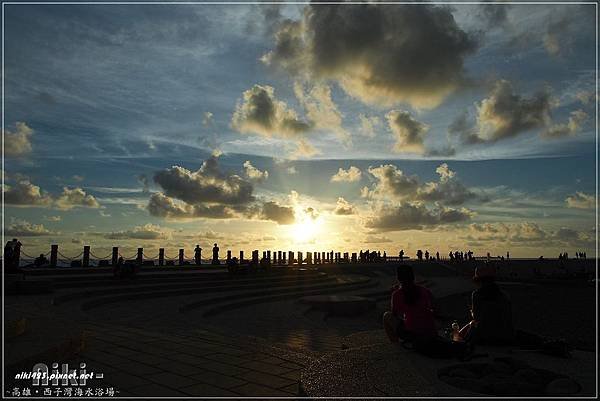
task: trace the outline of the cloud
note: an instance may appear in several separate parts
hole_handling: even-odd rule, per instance
[[[356,214],[356,210],[354,206],[343,198],[344,197],[338,197],[334,211],[334,214],[343,216]]]
[[[62,219],[63,218],[59,215],[55,215],[57,216],[44,216],[44,219],[51,222],[60,222]]]
[[[307,120],[314,129],[321,129],[330,131],[336,134],[342,143],[348,146],[351,144],[350,134],[342,127],[342,122],[343,116],[332,99],[330,86],[323,84],[316,84],[306,92],[302,84],[297,81],[294,85],[294,92],[299,102],[305,110]]]
[[[137,180],[143,187],[142,192],[145,193],[149,193],[150,191],[149,185],[149,181],[148,177],[144,174],[141,174],[137,176]]]
[[[213,125],[213,116],[214,116],[212,112],[204,112],[203,115],[202,121],[202,125],[205,127],[209,127]]]
[[[38,236],[53,235],[57,233],[51,231],[47,229],[41,224],[33,224],[29,222],[25,221],[16,221],[8,226],[5,231],[5,236],[16,237]]]
[[[588,116],[584,111],[580,110],[575,111],[571,112],[569,119],[567,123],[562,123],[554,124],[548,127],[542,134],[543,137],[553,138],[557,138],[567,136],[572,136],[576,134],[581,128],[582,124],[587,120]]]
[[[264,220],[271,220],[276,222],[281,225],[287,225],[295,223],[295,217],[294,208],[280,205],[276,202],[272,201],[268,201],[263,204],[259,214],[258,213],[258,218]]]
[[[452,15],[450,8],[427,5],[400,5],[389,7],[372,4],[358,5],[332,5],[314,4],[306,7],[301,21],[284,20],[275,34],[275,47],[261,58],[264,63],[286,71],[294,76],[303,76],[307,79],[328,79],[336,81],[349,94],[365,102],[389,105],[405,101],[416,107],[435,107],[448,95],[464,83],[463,70],[463,59],[477,48],[474,38],[459,28]]]
[[[466,208],[457,209],[449,208],[437,204],[432,208],[428,208],[423,202],[402,202],[395,205],[385,205],[380,207],[375,210],[372,216],[367,219],[365,226],[378,231],[397,231],[417,229],[422,229],[447,224],[464,222],[470,220],[474,213]]]
[[[63,187],[63,191],[59,197],[55,201],[55,206],[59,209],[64,210],[68,210],[76,207],[99,208],[100,205],[94,196],[86,193],[83,189],[78,187],[71,189],[67,187]]]
[[[305,158],[309,158],[313,156],[317,155],[321,153],[319,149],[318,149],[312,144],[306,140],[302,139],[296,143],[296,147],[290,151],[289,156],[292,159]]]
[[[546,27],[546,31],[543,37],[543,45],[549,55],[555,56],[559,56],[565,48],[569,47],[571,41],[569,33],[571,24],[574,22],[572,16],[564,15],[557,19],[555,18],[550,21]]]
[[[39,186],[33,184],[27,180],[21,180],[12,186],[4,184],[4,198],[7,205],[38,207],[54,207],[61,210],[68,210],[77,207],[99,208],[100,205],[94,196],[87,194],[83,189],[76,187],[72,189],[64,187],[62,192],[59,196],[55,197],[42,191]]]
[[[515,93],[511,84],[505,80],[499,80],[494,86],[489,97],[480,102],[478,109],[478,122],[479,128],[478,139],[487,142],[494,142],[506,138],[515,136],[522,132],[548,125],[550,119],[550,110],[555,104],[548,91],[541,91],[531,97],[523,97]]]
[[[330,180],[332,182],[356,182],[360,180],[362,175],[361,170],[354,166],[351,166],[346,170],[339,168],[337,173],[332,176]]]
[[[254,85],[252,88],[243,92],[242,99],[238,103],[232,118],[232,127],[242,133],[251,133],[269,137],[296,138],[300,135],[304,134],[312,128],[310,124],[299,119],[295,111],[289,109],[286,103],[275,98],[274,87],[268,86]]]
[[[220,170],[216,156],[210,156],[197,171],[191,171],[178,165],[155,173],[154,180],[163,190],[165,195],[181,200],[189,204],[196,205],[204,203],[231,205],[240,205],[248,203],[254,200],[252,184],[235,174],[226,174]]]
[[[112,232],[104,235],[104,238],[109,239],[114,239],[118,240],[127,239],[152,240],[163,239],[169,239],[171,236],[171,232],[163,229],[158,225],[154,225],[149,223],[142,226],[135,226],[132,230]]]
[[[233,218],[239,216],[234,209],[225,205],[217,204],[200,204],[192,205],[172,198],[162,193],[158,192],[151,195],[147,207],[147,209],[152,216],[160,217],[173,220],[182,219],[208,218],[221,219]]]
[[[389,243],[394,242],[389,238],[384,236],[368,235],[363,239],[363,242],[368,243]]]
[[[394,152],[402,153],[409,152],[423,154],[424,152],[424,147],[423,142],[425,135],[429,130],[429,126],[416,120],[407,111],[393,110],[386,114],[389,126],[396,139],[396,142],[393,148]]]
[[[291,166],[287,168],[286,171],[289,175],[294,175],[298,173],[296,168],[294,167],[296,166]]]
[[[475,223],[469,225],[466,234],[463,239],[470,242],[489,242],[495,244],[502,243],[513,246],[531,246],[535,247],[546,246],[593,246],[595,243],[594,236],[589,233],[579,231],[566,227],[561,227],[555,230],[549,230],[542,227],[536,222],[524,222],[508,224],[504,223],[487,223],[483,224]]]
[[[375,129],[381,125],[381,119],[377,116],[367,116],[361,113],[359,115],[360,125],[359,132],[364,136],[368,138],[374,138],[376,135]]]
[[[596,205],[596,200],[594,194],[588,194],[578,191],[573,195],[566,198],[565,202],[569,208],[586,209],[595,209]]]
[[[157,172],[154,177],[155,182],[165,191],[152,194],[146,207],[151,215],[173,220],[182,219],[208,218],[217,219],[244,218],[270,220],[276,221],[280,224],[291,224],[294,220],[293,208],[282,206],[272,201],[259,201],[253,196],[253,184],[237,175],[222,172],[218,164],[218,156],[214,155],[204,161],[199,170],[193,172],[184,168],[177,166]],[[243,165],[247,172],[251,170],[251,174],[258,174],[259,170],[253,171],[254,167],[248,161]],[[266,177],[265,172],[259,172]]]
[[[552,124],[551,110],[558,106],[558,100],[552,97],[547,89],[538,92],[528,97],[520,95],[515,92],[511,83],[505,80],[499,80],[495,84],[487,98],[476,104],[476,116],[470,117],[467,111],[460,113],[448,128],[449,134],[459,137],[463,143],[469,144],[486,143],[491,143],[507,139],[534,130],[541,130],[540,135],[545,138],[554,138],[576,134],[587,117],[586,113],[580,110],[572,112],[568,122],[563,124]]]
[[[15,130],[11,131],[7,130],[3,131],[4,145],[4,157],[18,157],[26,155],[32,151],[31,138],[34,132],[25,122],[17,122],[15,125]]]
[[[6,205],[31,206],[49,206],[52,204],[53,200],[51,196],[42,192],[39,186],[37,186],[26,180],[18,181],[14,186],[4,185],[4,200]]]
[[[479,197],[471,191],[460,181],[456,178],[456,173],[450,169],[446,163],[443,163],[435,169],[440,177],[438,182],[429,182],[417,189],[416,199],[425,201],[440,202],[447,205],[459,205],[471,200],[476,199]]]
[[[595,92],[590,90],[591,91],[580,91],[575,94],[575,98],[581,103],[584,105],[587,105],[592,104],[595,100],[596,96]]]
[[[262,171],[253,166],[250,161],[245,161],[243,165],[245,174],[248,178],[249,179],[256,182],[264,182],[267,178],[268,180],[269,175],[268,171]]]
[[[406,176],[399,168],[394,165],[389,164],[387,165],[381,165],[378,167],[369,167],[368,172],[376,178],[376,184],[372,190],[367,189],[362,193],[366,197],[396,197],[400,198],[408,196],[416,192],[419,185],[418,176]]]

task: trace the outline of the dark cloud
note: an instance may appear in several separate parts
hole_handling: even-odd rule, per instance
[[[420,187],[417,191],[416,198],[419,200],[433,202],[440,202],[449,205],[461,205],[468,201],[478,199],[478,196],[467,188],[456,176],[455,172],[449,169],[447,164],[443,162],[436,170],[440,177],[438,182],[429,182]]]
[[[545,90],[539,92],[530,97],[524,97],[515,93],[511,84],[505,80],[500,80],[495,85],[491,92],[490,96],[482,101],[478,108],[479,139],[489,142],[493,142],[517,135],[522,132],[545,126],[551,120],[550,111],[555,104],[549,92]]]
[[[78,187],[72,188],[64,187],[62,192],[60,196],[56,198],[54,204],[56,208],[64,210],[68,210],[76,207],[99,208],[100,205],[94,196],[86,193],[83,189]]]
[[[295,221],[293,208],[280,205],[272,201],[258,201],[254,196],[252,183],[234,174],[228,174],[222,171],[218,164],[218,156],[213,155],[203,163],[200,169],[194,172],[181,167],[177,166],[157,172],[154,177],[155,182],[165,191],[152,194],[147,205],[147,209],[151,215],[169,219],[184,219],[207,218],[218,219],[245,218],[267,220],[273,220],[280,224],[291,224]],[[254,168],[250,163],[245,162],[244,169]]]
[[[560,123],[554,124],[548,127],[542,134],[543,137],[552,138],[558,138],[568,136],[572,136],[579,132],[584,122],[588,119],[588,114],[581,110],[578,110],[571,112],[567,123]]]
[[[393,134],[396,140],[393,150],[399,153],[409,152],[414,153],[423,154],[425,151],[423,142],[425,135],[429,130],[429,126],[416,120],[407,111],[393,110],[385,114],[388,121],[389,127]]]
[[[22,180],[13,185],[4,185],[4,198],[5,204],[9,205],[37,207],[51,207],[63,210],[68,210],[76,207],[99,208],[100,205],[94,196],[86,193],[82,188],[76,187],[72,188],[64,187],[62,192],[58,197],[44,192],[37,186],[26,180]]]
[[[428,208],[424,203],[418,202],[401,202],[396,205],[389,205],[383,206],[375,210],[373,215],[366,221],[366,227],[372,229],[379,231],[397,231],[428,228],[446,224],[457,223],[468,221],[473,216],[473,212],[465,208],[455,209],[444,207],[440,205],[436,205],[432,208]]]
[[[369,167],[368,172],[374,176],[377,180],[375,186],[370,190],[367,188],[363,189],[363,196],[372,197],[405,197],[415,193],[419,185],[419,181],[417,176],[407,176],[395,165],[387,164],[389,165],[381,165],[378,167]]]
[[[4,202],[8,205],[31,206],[50,206],[53,200],[51,196],[42,192],[39,186],[37,186],[26,180],[22,180],[13,185],[5,185],[3,190],[4,194]]]
[[[543,138],[555,138],[574,135],[580,130],[582,125],[587,118],[587,114],[581,110],[572,111],[567,123],[553,123],[551,112],[558,104],[558,100],[553,97],[548,89],[541,90],[530,96],[524,96],[516,93],[511,83],[505,80],[499,80],[495,84],[487,98],[476,104],[477,114],[472,118],[467,111],[459,114],[448,128],[449,135],[460,138],[461,143],[467,144],[492,143],[514,137],[529,132],[538,131]]]
[[[264,220],[271,220],[277,222],[278,224],[285,225],[293,224],[295,221],[295,216],[293,207],[281,206],[277,202],[269,201],[263,204],[259,214],[257,218]]]
[[[365,187],[362,191],[362,196],[375,200],[387,202],[394,200],[407,201],[421,203],[430,203],[453,206],[460,205],[470,202],[485,202],[489,198],[484,194],[476,193],[464,185],[446,163],[442,163],[436,168],[436,172],[439,176],[439,180],[425,183],[420,182],[417,176],[408,176],[394,165],[386,165],[375,168],[371,167],[368,171],[374,176],[376,181],[371,188]]]
[[[216,156],[212,156],[202,164],[199,170],[193,172],[177,165],[154,174],[154,182],[159,185],[167,196],[172,197],[193,205],[205,203],[232,205],[239,205],[248,203],[254,200],[252,184],[235,174],[229,175],[223,172],[219,168]]]
[[[287,71],[294,76],[301,74],[307,77],[337,80],[346,92],[366,102],[390,104],[406,102],[419,107],[433,107],[440,103],[446,96],[464,83],[463,70],[463,59],[478,47],[473,36],[463,31],[456,23],[449,8],[430,5],[396,5],[392,7],[372,4],[354,5],[334,5],[312,4],[305,8],[302,21],[283,21],[275,35],[275,48],[263,57],[264,62]]]
[[[201,204],[191,205],[184,202],[178,201],[161,193],[154,193],[150,198],[147,207],[150,214],[154,216],[170,219],[183,219],[206,218],[222,219],[233,218],[238,216],[233,208],[220,204]]]
[[[241,133],[252,133],[268,137],[282,137],[293,138],[305,133],[311,129],[311,124],[300,120],[295,111],[289,109],[285,102],[276,99],[273,88],[269,86],[254,85],[251,89],[247,90],[243,94],[242,100],[238,102],[232,120],[232,126]]]

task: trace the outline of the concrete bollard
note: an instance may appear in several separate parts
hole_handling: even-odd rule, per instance
[[[51,267],[55,267],[57,266],[58,254],[58,245],[51,245],[50,261],[50,265]]]
[[[179,249],[179,264],[181,267],[184,263],[184,249]]]
[[[116,266],[118,262],[119,254],[119,248],[117,247],[113,247],[112,250],[112,258],[111,262],[113,266]]]
[[[231,250],[227,250],[227,263],[230,263],[232,258],[231,255]]]
[[[244,251],[240,250],[239,255],[239,263],[242,263],[244,259]]]
[[[138,248],[137,251],[136,263],[139,265],[142,265],[143,261],[143,248]]]
[[[159,251],[159,255],[158,262],[159,266],[163,266],[164,264],[165,255],[165,251],[164,248],[160,248]]]
[[[288,251],[288,264],[290,267],[293,263],[294,259],[294,252],[290,251]]]
[[[84,246],[83,251],[82,266],[85,267],[89,267],[90,253],[90,246]]]

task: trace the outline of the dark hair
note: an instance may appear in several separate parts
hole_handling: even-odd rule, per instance
[[[397,267],[397,276],[398,280],[402,285],[402,291],[404,298],[404,302],[408,305],[412,305],[418,300],[419,296],[419,292],[414,282],[415,279],[413,270],[410,265],[401,265]]]
[[[414,278],[414,273],[412,267],[409,265],[401,265],[397,266],[396,271],[398,281],[402,282],[406,282],[413,281],[414,283],[415,276]]]

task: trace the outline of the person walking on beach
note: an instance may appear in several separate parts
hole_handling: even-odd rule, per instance
[[[400,339],[405,340],[431,339],[437,336],[433,311],[433,298],[431,292],[426,288],[415,283],[414,273],[412,267],[408,265],[401,265],[397,267],[397,277],[399,285],[394,286],[391,298],[391,311],[385,312],[383,316],[383,322],[386,333],[391,342],[399,342]]]

